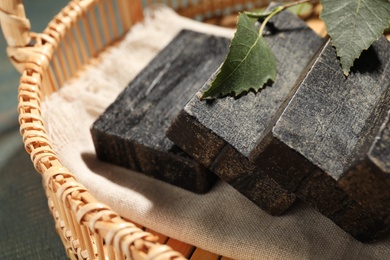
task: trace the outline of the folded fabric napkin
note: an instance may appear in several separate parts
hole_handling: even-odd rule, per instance
[[[221,181],[207,194],[197,195],[135,172],[102,162],[97,160],[89,129],[94,121],[117,96],[121,91],[178,32],[184,28],[221,36],[233,37],[233,30],[204,24],[178,16],[174,11],[164,7],[160,7],[151,14],[147,14],[144,22],[134,26],[122,42],[104,54],[99,65],[89,68],[83,75],[69,83],[44,101],[43,106],[44,119],[53,147],[61,161],[96,198],[109,206],[123,216],[145,226],[169,236],[213,252],[236,259],[383,259],[390,257],[390,238],[368,244],[358,242],[325,217],[302,203],[296,205],[283,216],[273,217],[264,212],[227,184]]]

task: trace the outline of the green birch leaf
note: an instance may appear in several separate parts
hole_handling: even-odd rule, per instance
[[[320,0],[323,6],[323,10],[321,16],[325,23],[329,34],[332,39],[333,44],[336,48],[337,54],[340,59],[344,74],[348,75],[355,60],[360,57],[362,51],[368,49],[383,33],[386,27],[388,27],[390,22],[390,0]]]
[[[215,98],[220,95],[224,96],[230,94],[239,95],[252,89],[256,91],[260,89],[269,81],[274,81],[276,77],[276,63],[275,58],[270,48],[261,35],[256,27],[251,21],[248,16],[244,14],[240,14],[238,19],[237,30],[230,46],[229,52],[218,74],[208,90],[203,94],[202,98]]]

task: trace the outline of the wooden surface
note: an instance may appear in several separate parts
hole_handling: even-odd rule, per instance
[[[209,190],[216,179],[215,175],[187,155],[172,143],[165,135],[166,130],[182,108],[218,67],[226,56],[230,40],[225,38],[217,37],[190,31],[182,31],[127,87],[114,102],[94,124],[91,130],[98,158],[145,174],[197,193],[203,193]]]
[[[348,78],[343,75],[334,49],[329,42],[302,83],[270,134],[255,150],[251,155],[251,159],[256,162],[263,172],[268,174],[289,191],[296,193],[298,197],[309,203],[353,236],[361,240],[368,240],[376,236],[385,228],[383,222],[365,209],[357,202],[351,199],[340,187],[338,183],[344,172],[358,159],[363,157],[374,140],[390,106],[390,91],[389,87],[390,77],[389,69],[390,59],[390,44],[383,36],[371,49],[363,54]]]
[[[287,12],[283,12],[273,19],[272,27],[267,33],[266,40],[275,54],[277,62],[278,76],[273,85],[267,87],[257,94],[251,92],[237,99],[232,97],[223,98],[211,102],[207,101],[200,101],[198,97],[194,96],[181,113],[167,132],[167,136],[185,151],[214,172],[221,178],[230,184],[263,209],[272,214],[276,215],[280,214],[294,202],[294,195],[287,192],[266,175],[259,172],[253,164],[248,161],[248,157],[256,145],[270,129],[278,117],[278,112],[286,103],[286,99],[294,90],[294,84],[325,41],[308,28],[302,20]],[[207,83],[203,90],[208,87]]]

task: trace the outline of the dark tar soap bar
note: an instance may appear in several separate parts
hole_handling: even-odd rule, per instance
[[[97,120],[93,125],[91,131],[98,158],[145,174],[197,193],[203,193],[209,190],[217,177],[203,166],[198,163],[171,142],[165,135],[166,130],[176,116],[192,96],[207,80],[223,61],[227,53],[230,41],[229,39],[184,30],[163,50],[156,57],[125,89],[118,97]]]
[[[248,157],[257,144],[270,129],[278,117],[278,112],[287,102],[289,96],[294,90],[294,86],[308,65],[326,41],[318,36],[306,26],[304,22],[289,12],[283,12],[271,20],[272,22],[266,34],[265,39],[270,46],[276,58],[278,74],[275,82],[271,87],[267,87],[257,94],[251,92],[239,98],[228,97],[211,101],[200,101],[198,97],[194,96],[177,117],[168,131],[167,136],[181,148],[215,173],[264,210],[273,215],[279,215],[288,208],[295,201],[295,196],[283,188],[267,175],[259,172],[253,163],[249,162]],[[202,92],[209,87],[210,81],[202,88]]]
[[[354,199],[360,203],[366,209],[380,217],[385,223],[388,229],[390,224],[390,110],[379,132],[376,136],[372,144],[363,159],[358,160],[343,176],[339,181],[340,186]]]
[[[383,123],[390,105],[390,92],[389,88],[390,76],[390,43],[383,37],[368,50],[364,52],[348,77],[344,76],[334,49],[329,41],[305,78],[287,107],[282,114],[272,131],[254,150],[250,157],[262,171],[270,176],[285,188],[313,206],[353,236],[361,240],[369,240],[379,235],[386,229],[383,221],[346,193],[340,186],[340,181],[347,170],[358,160],[364,157]]]

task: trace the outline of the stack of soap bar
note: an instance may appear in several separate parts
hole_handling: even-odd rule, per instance
[[[294,91],[294,86],[309,64],[326,41],[318,36],[299,18],[288,12],[283,12],[272,19],[265,38],[276,57],[278,74],[275,82],[258,93],[249,93],[239,98],[228,97],[211,101],[202,101],[196,96],[186,105],[167,132],[169,138],[191,156],[200,162],[264,210],[273,215],[279,215],[288,208],[295,201],[295,195],[283,188],[271,178],[258,170],[247,158],[254,148],[271,129],[278,117],[278,111],[284,107],[288,98]],[[209,87],[210,81],[202,88],[202,92]]]
[[[262,172],[270,176],[286,189],[310,204],[353,236],[362,241],[369,240],[385,232],[387,228],[383,219],[361,203],[359,197],[376,195],[363,191],[370,176],[364,172],[343,177],[346,171],[358,160],[363,158],[374,141],[390,107],[390,43],[383,37],[368,50],[364,52],[348,77],[344,76],[335,50],[329,41],[325,47],[277,122],[271,133],[259,143],[250,156]],[[379,152],[373,157],[373,153],[390,142],[382,139],[377,141],[369,157],[387,160]],[[345,191],[349,190],[356,195],[351,196]],[[352,187],[354,181],[360,187]]]
[[[98,158],[145,174],[197,193],[203,193],[209,190],[217,177],[186,154],[171,142],[165,135],[166,130],[176,116],[192,96],[207,80],[223,61],[227,53],[230,41],[229,39],[184,30],[180,33],[126,88],[98,119],[93,125],[91,131]]]

